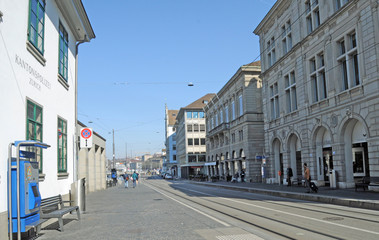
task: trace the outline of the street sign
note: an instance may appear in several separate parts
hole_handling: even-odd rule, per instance
[[[92,146],[92,137],[93,133],[91,128],[82,128],[80,132],[80,147],[83,148],[91,148]]]

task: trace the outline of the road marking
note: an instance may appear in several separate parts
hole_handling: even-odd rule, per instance
[[[351,229],[354,230],[360,231],[377,235],[379,235],[379,232],[376,232],[368,230],[358,228],[344,225],[336,223],[331,222],[309,217],[304,216],[287,212],[279,210],[269,208],[253,204],[249,203],[242,202],[237,200],[230,199],[222,197],[219,197],[215,195],[210,194],[197,191],[195,190],[185,189],[183,190],[191,191],[197,193],[203,194],[208,196],[215,197],[226,200],[238,203],[240,203],[262,209],[271,211],[285,214],[297,217],[305,218],[306,219],[315,221],[328,224]]]
[[[200,210],[194,208],[169,196],[162,192],[157,189],[156,188],[146,184],[146,186],[147,186],[156,191],[172,200],[173,200],[181,204],[186,207],[191,209],[209,218],[227,227],[228,227],[232,226],[220,220],[205,213],[200,211]]]

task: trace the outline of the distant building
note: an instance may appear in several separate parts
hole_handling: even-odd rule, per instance
[[[379,47],[378,43],[379,27],[378,2],[365,0],[299,1],[278,0],[254,31],[260,38],[263,86],[263,103],[265,115],[265,148],[267,156],[268,176],[273,182],[285,182],[283,173],[280,178],[278,172],[285,172],[288,167],[292,167],[295,180],[302,178],[303,163],[307,163],[310,168],[312,180],[317,181],[318,185],[330,185],[331,170],[337,171],[337,186],[343,188],[353,187],[355,180],[367,176],[379,176],[379,123],[378,119],[379,99]]]
[[[166,160],[163,164],[163,169],[161,169],[165,172],[169,171],[171,172],[173,176],[177,176],[178,172],[177,160],[176,139],[176,130],[175,126],[176,118],[178,114],[179,110],[168,110],[167,106],[165,106],[165,133],[166,139],[165,143],[166,147]]]
[[[144,154],[141,159],[142,159],[143,162],[148,160],[153,157],[151,154]]]
[[[256,160],[256,156],[262,156],[264,149],[264,139],[262,97],[262,82],[259,76],[261,68],[260,60],[240,67],[234,75],[211,100],[205,107],[205,111],[207,123],[207,160],[206,164],[209,176],[225,179],[227,175],[232,176],[238,172],[245,171],[245,180],[254,182],[261,181],[261,160]]]
[[[205,142],[206,134],[206,127],[205,114],[203,109],[208,102],[216,95],[214,94],[207,94],[189,105],[180,109],[178,113],[176,122],[174,126],[176,130],[177,156],[177,160],[179,165],[178,172],[178,177],[183,178],[190,178],[190,176],[198,174],[206,174],[204,167],[206,159],[206,146]]]

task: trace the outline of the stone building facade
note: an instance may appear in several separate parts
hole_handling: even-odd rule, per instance
[[[205,110],[207,121],[207,166],[209,176],[226,180],[228,175],[231,176],[244,170],[246,175],[245,180],[254,182],[261,181],[261,161],[257,160],[256,156],[261,156],[264,151],[264,142],[262,96],[262,82],[259,76],[261,71],[260,60],[240,67],[234,75],[212,99],[206,106]]]
[[[268,175],[274,182],[283,181],[283,175],[279,177],[278,171],[284,172],[288,166],[293,169],[295,179],[302,176],[302,164],[307,163],[310,167],[312,180],[316,180],[319,185],[330,185],[331,169],[337,173],[337,186],[343,188],[354,186],[354,181],[364,176],[379,176],[379,76],[378,72],[379,40],[378,0],[332,0],[328,1],[308,0],[278,0],[269,12],[254,31],[260,38],[262,68],[265,141]]]

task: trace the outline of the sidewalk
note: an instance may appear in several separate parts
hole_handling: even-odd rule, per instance
[[[306,189],[301,186],[288,186],[276,184],[252,183],[233,183],[224,181],[212,182],[204,182],[188,181],[194,184],[206,185],[209,186],[241,191],[245,191],[253,193],[270,195],[274,196],[312,201],[325,203],[345,206],[369,209],[375,210],[379,210],[379,192],[365,191],[359,189],[356,193],[355,189],[332,189],[329,187],[319,187],[318,193],[305,193]]]

